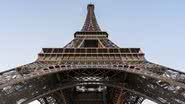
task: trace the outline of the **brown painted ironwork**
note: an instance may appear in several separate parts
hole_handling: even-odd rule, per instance
[[[74,38],[71,42],[62,48],[43,48],[39,54],[37,60],[31,63],[5,71],[0,73],[0,104],[27,104],[37,99],[42,104],[141,104],[145,99],[149,99],[160,104],[185,104],[185,73],[177,71],[173,69],[150,62],[146,60],[145,55],[140,48],[121,48],[108,39],[108,33],[101,30],[97,22],[94,12],[94,5],[89,3],[87,16],[82,30],[75,33]]]

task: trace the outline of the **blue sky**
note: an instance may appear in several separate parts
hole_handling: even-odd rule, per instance
[[[147,59],[153,62],[161,64],[178,70],[185,71],[185,12],[185,0],[115,0],[91,0],[96,6],[96,13],[97,19],[102,29],[109,33],[109,38],[114,42],[121,47],[139,47],[143,50],[146,55]],[[42,47],[62,47],[70,41],[73,37],[73,32],[80,30],[83,24],[86,14],[86,7],[90,0],[0,0],[0,51],[0,71],[6,70],[18,66],[28,63],[32,62],[37,59],[37,54],[40,52]]]

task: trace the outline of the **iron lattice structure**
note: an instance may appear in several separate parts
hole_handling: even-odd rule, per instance
[[[88,11],[84,26],[81,31],[76,32],[72,41],[63,48],[43,48],[41,53],[38,54],[38,58],[35,62],[25,65],[0,73],[0,104],[26,104],[37,99],[42,104],[141,104],[145,99],[149,99],[160,104],[185,104],[185,73],[180,72],[160,65],[155,64],[146,60],[143,53],[140,48],[121,48],[119,47],[108,39],[108,33],[101,30],[96,20],[94,12],[94,4],[88,4]]]

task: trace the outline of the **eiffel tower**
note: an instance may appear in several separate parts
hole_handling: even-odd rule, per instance
[[[101,30],[97,22],[94,12],[95,7],[93,4],[89,4],[87,8],[88,11],[84,25],[82,29],[74,34],[74,39],[68,44],[62,48],[43,48],[39,54],[37,60],[31,63],[5,71],[0,73],[0,104],[27,104],[36,100],[43,104],[141,104],[146,98],[160,104],[185,104],[185,73],[177,71],[173,69],[150,62],[145,57],[145,55],[140,48],[121,48],[108,39],[109,34],[106,32]]]

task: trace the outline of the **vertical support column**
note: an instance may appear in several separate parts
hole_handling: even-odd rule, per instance
[[[104,89],[103,92],[103,104],[107,104],[107,95],[106,97],[107,93],[107,89]]]
[[[122,97],[124,93],[123,92],[123,88],[122,90],[121,88],[120,93],[118,97],[117,102],[116,104],[122,104],[123,100]]]
[[[66,100],[62,90],[59,91],[59,92],[62,100],[64,104],[68,104],[66,102]],[[61,82],[61,78],[59,74],[57,72],[56,76],[59,82],[60,80]]]
[[[62,90],[60,90],[60,93],[64,104],[67,104],[66,101],[65,97]]]

